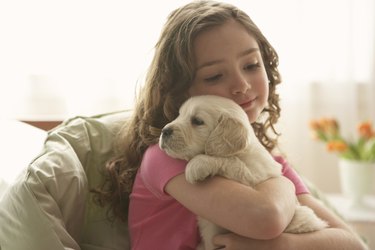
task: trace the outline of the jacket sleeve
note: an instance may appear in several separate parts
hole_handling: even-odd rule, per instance
[[[18,178],[8,189],[0,201],[0,250],[26,249],[31,250],[66,250],[70,249],[81,250],[129,249],[127,224],[117,221],[109,221],[106,215],[106,208],[99,207],[92,201],[93,195],[89,192],[90,188],[96,187],[102,180],[102,168],[113,152],[113,139],[118,128],[111,119],[100,117],[94,118],[77,118],[67,121],[61,126],[49,132],[41,153],[23,171]],[[114,117],[118,120],[122,117]]]

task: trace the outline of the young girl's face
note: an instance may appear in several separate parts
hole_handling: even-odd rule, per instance
[[[253,36],[248,33],[243,26],[234,20],[230,20],[224,24],[205,31],[198,35],[194,41],[194,53],[196,69],[196,74],[189,91],[190,96],[210,94],[225,97],[231,99],[240,105],[244,109],[248,116],[251,123],[255,121],[267,104],[269,90],[268,85],[268,78],[263,63],[261,54],[257,43]]]

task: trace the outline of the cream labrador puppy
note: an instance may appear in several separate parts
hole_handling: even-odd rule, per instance
[[[282,175],[281,165],[275,161],[269,153],[258,140],[249,122],[246,114],[239,105],[229,99],[216,96],[207,95],[193,97],[189,99],[181,106],[179,116],[163,128],[159,143],[160,148],[172,157],[187,160],[188,162],[185,172],[187,181],[191,183],[202,181],[211,176],[219,175],[239,182],[246,185],[253,186],[269,178]],[[315,231],[327,227],[327,223],[316,216],[310,208],[299,204],[296,198],[296,206],[295,215],[285,231],[291,233],[302,233]],[[203,218],[198,218],[198,223],[203,242],[198,249],[214,249],[211,239],[215,234],[228,232]]]

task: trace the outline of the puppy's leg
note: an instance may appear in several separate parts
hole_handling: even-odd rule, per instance
[[[186,168],[185,173],[187,181],[194,184],[194,183],[205,180],[207,178],[212,176],[219,175],[225,177],[229,179],[235,180],[248,185],[250,184],[254,184],[255,182],[254,176],[246,166],[239,158],[235,157],[220,157],[204,155],[203,154],[196,156],[189,161]]]
[[[317,216],[314,212],[313,210],[306,206],[303,206],[298,204],[296,208],[295,213],[292,219],[292,220],[285,230],[285,232],[290,233],[304,233],[316,231],[328,227],[328,224]]]
[[[228,230],[226,230],[201,217],[198,217],[198,221],[199,229],[201,235],[202,241],[198,247],[197,250],[211,250],[216,249],[216,246],[212,243],[212,239],[215,235],[220,234],[222,234],[228,232]]]

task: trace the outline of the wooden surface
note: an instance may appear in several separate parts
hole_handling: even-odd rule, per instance
[[[62,123],[63,122],[58,120],[44,121],[36,121],[26,120],[22,120],[22,122],[26,123],[33,126],[41,129],[46,131],[50,130],[55,127]]]

